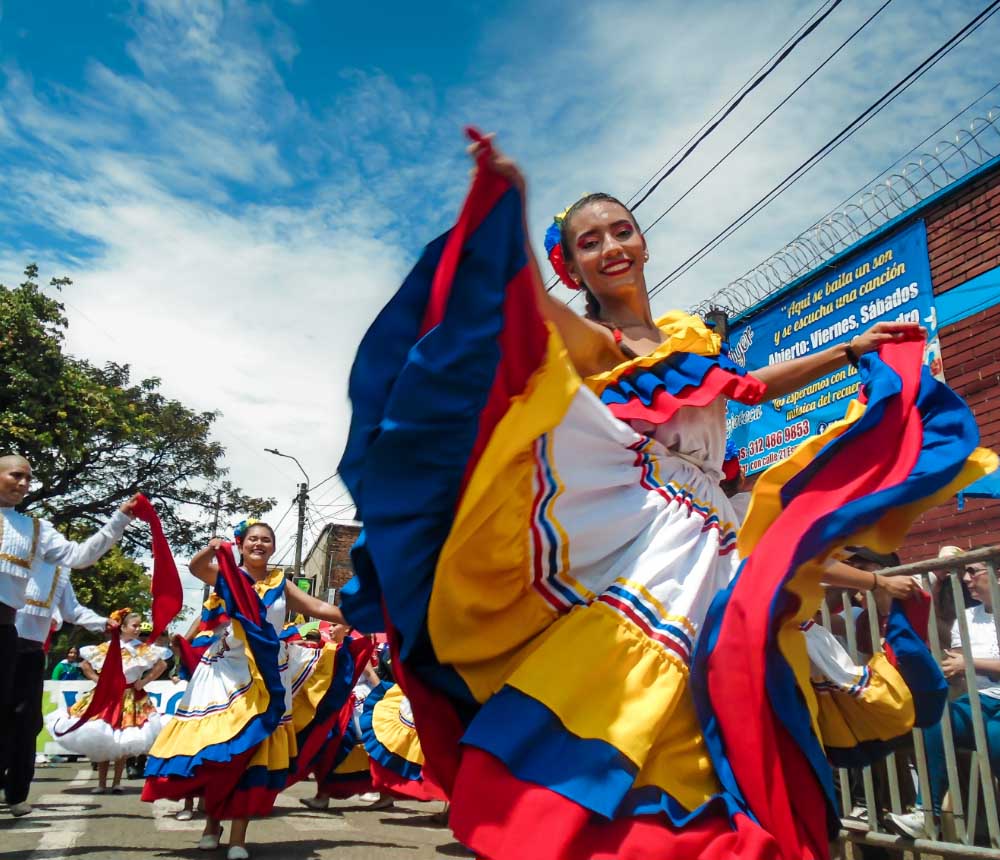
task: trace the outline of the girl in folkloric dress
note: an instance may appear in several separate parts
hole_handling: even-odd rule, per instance
[[[144,690],[145,686],[163,675],[171,650],[143,642],[139,639],[141,616],[125,608],[112,614],[111,621],[121,625],[121,654],[126,686],[121,707],[112,716],[106,711],[59,738],[59,744],[71,751],[85,756],[98,763],[98,786],[95,793],[108,792],[107,780],[110,762],[114,762],[113,781],[109,791],[116,793],[123,791],[120,784],[126,758],[147,754],[165,722]],[[69,710],[60,709],[47,716],[48,729],[55,735],[72,727],[90,704],[92,694],[89,690],[79,698]],[[96,682],[104,666],[110,643],[95,646],[86,646],[80,649],[81,666],[84,676]]]
[[[215,587],[214,612],[221,624],[196,666],[174,716],[149,752],[143,800],[203,798],[207,822],[198,847],[207,851],[218,847],[223,834],[222,820],[232,820],[228,860],[244,860],[249,856],[245,844],[249,818],[269,815],[278,793],[285,787],[297,750],[292,715],[292,693],[286,642],[281,638],[287,611],[343,624],[340,610],[288,584],[281,569],[270,570],[267,563],[276,548],[272,528],[259,521],[248,526],[240,543],[242,566],[238,568],[227,543],[217,538],[190,560],[192,574]]]

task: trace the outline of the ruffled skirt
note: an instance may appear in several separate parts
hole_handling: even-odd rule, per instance
[[[397,796],[417,800],[444,800],[445,796],[442,790],[432,782],[423,778],[424,758],[408,701],[399,685],[384,683],[368,694],[360,721],[363,743],[369,757],[373,784],[376,790]]]
[[[130,685],[125,692],[121,706],[111,720],[95,717],[64,735],[59,735],[74,725],[90,704],[93,691],[88,691],[81,695],[70,709],[57,709],[44,718],[49,731],[58,738],[59,744],[71,752],[86,756],[93,761],[112,761],[120,758],[143,755],[148,752],[168,719],[159,714],[146,692],[137,693]]]
[[[263,595],[256,593],[245,573],[236,570],[228,551],[219,552],[220,572],[216,587],[231,618],[229,632],[214,640],[198,662],[173,719],[159,736],[148,756],[143,801],[203,796],[206,813],[216,819],[245,818],[270,814],[277,794],[285,787],[297,750],[292,718],[291,695],[286,647],[267,618],[267,607],[283,595],[284,579],[279,577]]]
[[[967,408],[948,399],[928,376],[922,395],[918,344],[898,347],[899,371],[868,359],[863,371],[874,383],[868,407],[802,449],[760,486],[773,495],[751,504],[751,537],[738,554],[736,515],[717,483],[696,465],[612,415],[665,423],[679,408],[697,408],[750,389],[697,320],[677,314],[658,353],[582,385],[555,330],[537,312],[516,194],[481,172],[454,232],[433,244],[364,339],[352,375],[353,423],[341,469],[366,528],[353,554],[356,577],[344,592],[349,620],[374,631],[386,618],[397,677],[411,704],[428,771],[452,800],[451,823],[461,841],[489,860],[533,860],[825,857],[832,791],[800,623],[817,611],[824,556],[868,527],[875,545],[897,542],[914,515],[983,472]],[[876,449],[900,451],[896,462],[869,465]],[[949,446],[938,443],[957,417],[964,430]]]

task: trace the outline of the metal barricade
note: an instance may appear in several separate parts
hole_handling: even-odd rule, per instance
[[[951,557],[931,559],[878,571],[882,575],[918,575],[925,590],[932,595],[928,642],[939,664],[952,642],[942,642],[936,622],[942,592],[932,586],[931,573],[947,571],[951,574],[939,587],[951,589],[965,667],[963,689],[950,691],[949,702],[961,694],[968,694],[974,742],[974,749],[957,749],[949,707],[940,724],[948,786],[947,807],[938,820],[932,811],[930,774],[923,731],[913,730],[912,748],[901,746],[882,763],[858,770],[842,768],[837,769],[843,818],[841,841],[911,852],[915,857],[932,856],[1000,859],[1000,816],[998,812],[998,791],[990,765],[986,725],[974,667],[961,580],[965,567],[977,563],[986,563],[993,608],[1000,611],[1000,584],[997,580],[1000,546],[990,546]],[[924,827],[929,838],[916,840],[896,834],[886,823],[885,814],[906,812],[899,776],[912,781],[915,773],[921,803],[918,811],[924,811]],[[864,609],[874,650],[882,651],[878,615],[873,594],[866,592]],[[845,623],[847,651],[856,664],[864,665],[871,655],[859,654],[855,623]],[[852,618],[850,592],[844,590],[841,596],[845,622]],[[831,630],[831,614],[825,601],[821,608],[821,623]],[[863,811],[859,810],[850,786],[860,783]],[[995,610],[992,616],[998,643],[1000,639],[1000,618]],[[969,781],[962,780],[963,758],[968,760]]]

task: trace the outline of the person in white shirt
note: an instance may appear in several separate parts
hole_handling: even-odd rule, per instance
[[[67,569],[88,568],[104,555],[122,536],[131,519],[138,495],[126,501],[104,526],[84,542],[70,541],[59,533],[51,523],[15,510],[26,498],[33,477],[30,463],[20,455],[0,455],[0,715],[6,715],[10,708],[18,648],[18,637],[15,621],[18,610],[26,607],[26,592],[29,581],[44,574],[46,564]]]
[[[963,583],[972,597],[981,603],[964,610],[979,697],[986,731],[989,760],[993,773],[1000,773],[1000,647],[994,622],[988,567],[983,561],[967,564],[962,575]],[[932,798],[932,808],[935,815],[940,814],[941,804],[948,785],[941,728],[940,724],[924,731]],[[961,749],[975,750],[975,743],[969,694],[964,694],[948,704],[955,746]],[[959,624],[957,620],[952,628],[950,648],[942,659],[942,670],[947,678],[964,678],[966,663],[962,652]],[[901,832],[914,838],[927,838],[923,812],[914,812],[887,816]]]
[[[78,602],[67,569],[41,561],[36,563],[32,577],[27,583],[24,606],[16,613],[17,656],[11,697],[5,713],[0,714],[0,742],[3,746],[4,792],[9,811],[17,818],[33,811],[27,800],[35,766],[35,740],[43,726],[42,707],[45,661],[45,645],[54,622],[66,621],[83,627],[92,632],[104,632],[109,620]]]

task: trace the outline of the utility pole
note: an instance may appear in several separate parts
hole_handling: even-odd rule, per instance
[[[294,568],[294,575],[297,587],[297,582],[301,572],[302,549],[305,524],[306,504],[308,488],[308,484],[303,482],[298,485],[299,490],[297,498],[298,506],[298,522],[296,540]]]
[[[218,535],[219,520],[220,516],[222,492],[221,490],[217,490],[216,494],[212,526],[211,532],[212,539]],[[208,600],[210,592],[210,586],[206,583],[203,588],[203,603]]]

